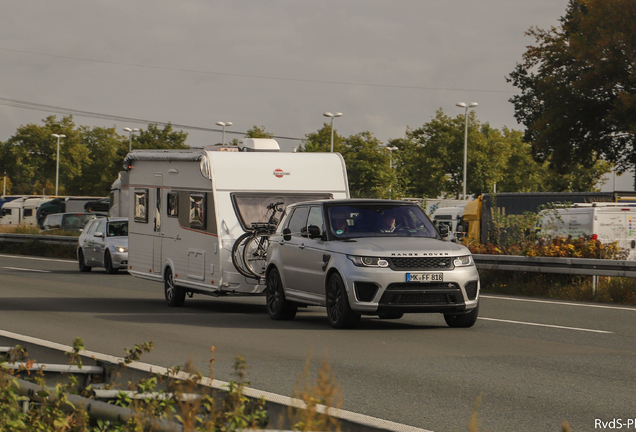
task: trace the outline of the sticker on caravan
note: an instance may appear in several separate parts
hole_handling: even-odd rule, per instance
[[[284,176],[292,174],[289,172],[285,172],[281,169],[277,169],[272,173],[278,178],[282,178]]]

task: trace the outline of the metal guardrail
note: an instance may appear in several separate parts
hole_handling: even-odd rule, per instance
[[[48,244],[61,245],[77,245],[78,241],[78,237],[72,236],[41,235],[33,234],[0,233],[0,241],[9,242],[25,243],[33,241],[37,241]]]
[[[494,255],[474,254],[473,257],[478,269],[533,272],[601,276],[624,277],[636,277],[636,261],[595,259],[577,258],[533,257],[506,255]]]

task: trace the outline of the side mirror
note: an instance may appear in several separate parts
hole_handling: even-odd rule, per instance
[[[101,232],[95,232],[94,235],[94,237],[98,237],[102,238],[103,237],[103,233]]]
[[[309,238],[312,239],[319,238],[321,235],[321,231],[319,227],[314,225],[309,225],[307,228]]]
[[[282,233],[283,235],[283,240],[288,241],[292,240],[291,239],[291,231],[289,228],[285,228]]]
[[[446,238],[449,234],[449,229],[447,225],[445,224],[441,224],[438,228],[439,233],[442,238]]]

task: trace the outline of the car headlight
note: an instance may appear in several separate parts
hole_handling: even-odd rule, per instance
[[[122,253],[128,252],[128,248],[123,246],[114,246],[114,248],[117,252]]]
[[[351,260],[356,266],[361,267],[380,267],[384,268],[389,266],[388,261],[383,258],[373,257],[363,257],[357,256],[347,255],[347,258]]]
[[[473,263],[472,257],[470,255],[466,256],[455,257],[453,262],[455,267],[468,266],[472,265]]]

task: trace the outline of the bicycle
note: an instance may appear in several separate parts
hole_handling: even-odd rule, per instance
[[[232,261],[239,273],[246,277],[259,279],[265,276],[267,250],[269,246],[269,237],[276,229],[278,222],[276,214],[284,210],[280,207],[284,202],[278,202],[267,205],[267,210],[272,212],[267,222],[259,222],[251,223],[251,230],[241,235],[235,242],[232,249]]]

